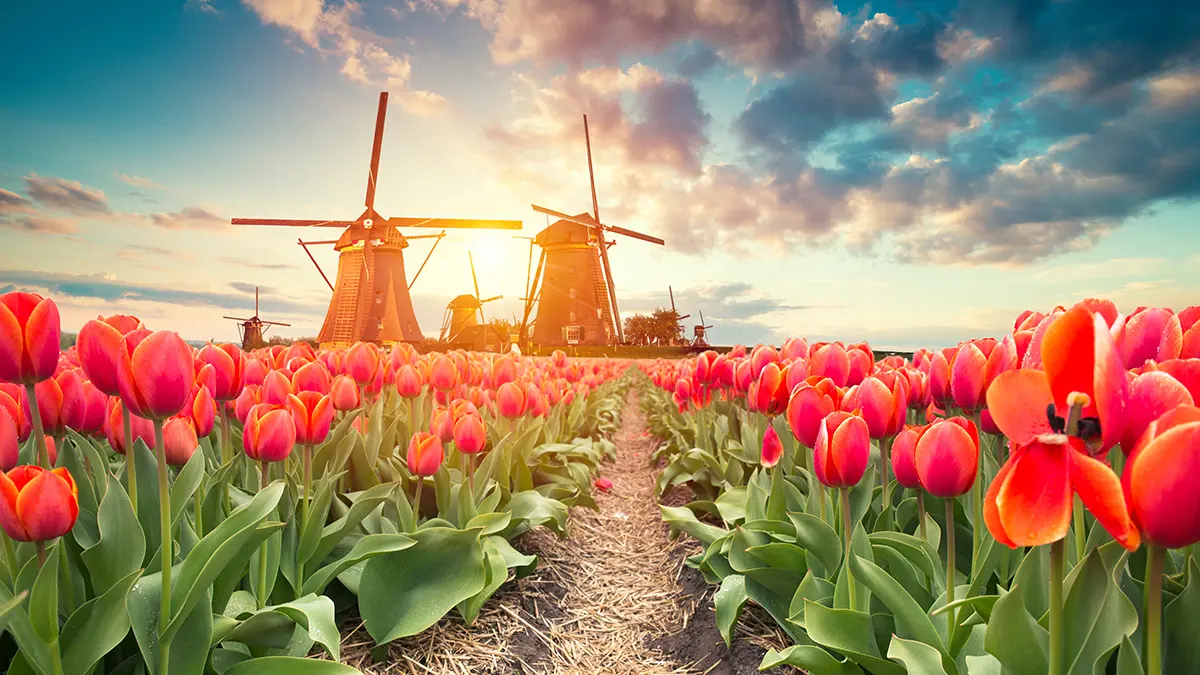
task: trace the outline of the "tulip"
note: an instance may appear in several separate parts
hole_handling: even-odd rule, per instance
[[[769,364],[779,362],[779,355],[772,345],[757,345],[750,356],[751,371],[755,379],[759,378],[764,368]]]
[[[860,416],[840,411],[835,411],[823,418],[814,450],[814,472],[821,484],[840,489],[846,559],[848,562],[852,545],[853,525],[851,521],[849,498],[849,488],[861,481],[867,467],[870,451],[869,431],[865,422]],[[850,604],[854,606],[855,591],[853,577],[847,567],[847,576]]]
[[[994,348],[994,340],[989,343],[982,341],[967,342],[960,346],[950,367],[950,389],[952,398],[956,406],[967,412],[972,413],[983,407],[987,383],[987,371],[988,355]]]
[[[1127,412],[1127,423],[1120,447],[1127,458],[1151,423],[1169,411],[1179,406],[1192,406],[1195,402],[1192,395],[1184,385],[1173,377],[1163,371],[1149,371],[1132,378],[1129,389],[1129,398]]]
[[[281,371],[276,370],[268,373],[264,379],[261,394],[262,402],[274,405],[285,405],[287,397],[293,393],[290,379]]]
[[[424,383],[419,373],[415,367],[409,364],[404,364],[397,371],[395,377],[396,388],[401,397],[408,399],[414,399],[420,395],[424,388]]]
[[[247,358],[243,372],[243,384],[247,386],[250,385],[262,385],[267,374],[270,370],[269,366],[257,358]]]
[[[950,380],[950,360],[957,350],[943,350],[934,354],[930,360],[929,379],[928,385],[932,402],[944,409],[952,400],[952,396]],[[946,356],[949,351],[950,357]]]
[[[84,402],[80,425],[76,430],[82,434],[90,436],[98,436],[102,435],[107,413],[108,396],[95,387],[89,380],[82,380],[83,398]]]
[[[429,379],[432,386],[438,391],[447,392],[455,388],[458,382],[458,372],[452,359],[444,354],[441,354],[434,359],[430,371]]]
[[[251,409],[261,402],[261,385],[247,385],[242,391],[234,402],[234,414],[240,423],[244,425]]]
[[[21,384],[30,385],[46,380],[53,376],[58,366],[60,350],[60,319],[58,309],[55,303],[36,294],[20,292],[12,292],[0,296],[0,380]]]
[[[432,476],[437,473],[443,458],[443,450],[441,438],[424,431],[416,433],[411,437],[406,458],[409,470],[414,476],[425,477]],[[420,489],[421,481],[418,481],[418,494]]]
[[[593,485],[598,489],[602,491],[607,492],[613,488],[613,482],[609,479],[604,477],[600,477],[594,480]]]
[[[1139,368],[1148,360],[1163,361],[1179,357],[1183,347],[1183,333],[1179,318],[1170,309],[1153,308],[1131,314],[1115,326],[1114,338],[1125,368]]]
[[[0,411],[6,411],[16,426],[18,443],[22,443],[30,437],[31,427],[28,417],[24,412],[27,407],[25,403],[24,389],[17,386],[5,383],[0,383]]]
[[[1187,388],[1194,401],[1200,401],[1200,358],[1190,358],[1186,359],[1175,359],[1166,361],[1156,365],[1156,369],[1168,373]]]
[[[50,471],[37,466],[20,466],[0,475],[0,524],[8,536],[17,541],[39,543],[39,559],[44,558],[44,549],[40,543],[66,535],[73,527],[79,514],[77,485],[66,467]]]
[[[431,431],[438,436],[441,443],[448,443],[454,440],[454,418],[452,412],[447,408],[438,408],[433,414],[431,421]]]
[[[290,454],[297,439],[296,426],[287,407],[260,402],[251,409],[247,418],[243,435],[243,444],[246,454],[252,459],[263,463],[263,488],[268,480],[267,463],[284,461]]]
[[[312,391],[303,391],[288,397],[287,407],[293,419],[296,442],[302,444],[302,470],[303,490],[301,504],[301,524],[307,524],[309,515],[309,502],[312,497],[312,474],[311,463],[313,446],[323,443],[330,433],[334,411],[331,396]],[[303,577],[303,564],[297,569]],[[301,580],[298,586],[304,585]]]
[[[786,413],[789,427],[794,437],[807,448],[814,448],[822,420],[830,413],[839,408],[842,400],[841,392],[830,379],[812,376],[791,392]]]
[[[331,377],[325,365],[318,361],[305,363],[295,370],[290,383],[292,391],[296,393],[307,391],[323,394],[329,394],[331,385]]]
[[[364,387],[375,381],[380,369],[380,354],[377,346],[368,342],[358,342],[351,346],[345,354],[345,362],[346,374],[352,378],[357,384]]]
[[[189,414],[192,423],[198,436],[205,437],[210,435],[215,425],[216,404],[207,386],[201,386],[195,392]]]
[[[189,461],[199,444],[197,433],[191,421],[183,417],[174,417],[169,419],[164,423],[163,432],[165,447],[165,455],[168,464],[172,466],[183,466]]]
[[[205,364],[213,366],[214,380],[214,387],[211,392],[215,400],[223,402],[236,399],[241,393],[245,385],[244,374],[247,364],[245,354],[237,345],[229,344],[224,344],[217,346],[210,343],[201,348],[196,357]]]
[[[810,373],[817,376],[830,379],[839,387],[843,387],[848,384],[850,373],[850,361],[845,349],[840,343],[818,343],[813,345],[808,364]]]
[[[143,418],[137,417],[130,420],[129,426],[123,425],[124,409],[119,399],[111,399],[107,407],[105,433],[108,443],[116,452],[128,455],[125,432],[129,431],[135,440],[142,440],[151,449],[155,448],[154,430],[152,422]]]
[[[509,382],[500,385],[496,395],[496,401],[498,413],[505,418],[514,419],[521,416],[524,412],[526,402],[524,390],[515,383]]]
[[[786,387],[787,376],[780,368],[777,363],[772,361],[767,363],[761,371],[757,381],[757,385],[755,407],[759,412],[772,418],[784,412],[788,404],[790,391]]]
[[[980,450],[977,428],[971,420],[963,417],[956,417],[945,420],[940,420],[924,428],[919,435],[916,443],[914,461],[921,485],[931,494],[947,499],[959,496],[969,491],[976,481]]]
[[[163,331],[152,333],[143,330],[131,332],[124,337],[119,353],[118,380],[121,398],[132,414],[151,420],[163,420],[181,412],[189,397],[194,375],[191,348],[175,333]]]
[[[775,430],[774,426],[769,424],[763,437],[760,460],[762,465],[767,468],[771,468],[776,466],[782,457],[784,450],[782,442]]]
[[[19,426],[5,406],[0,405],[0,471],[10,471],[16,466],[19,460]],[[7,394],[0,393],[0,397],[8,398]]]
[[[107,318],[99,317],[84,324],[77,335],[76,346],[80,364],[87,376],[99,390],[110,396],[119,396],[117,369],[118,356],[121,342],[125,334],[145,327],[134,317],[123,315],[115,315]]]
[[[848,365],[846,385],[853,385],[859,384],[864,380],[874,367],[874,357],[869,347],[863,344],[853,346],[846,351]]]
[[[891,449],[891,462],[894,475],[902,487],[917,491],[916,497],[918,508],[918,524],[920,535],[923,540],[926,536],[924,494],[923,487],[915,463],[916,444],[920,435],[926,428],[909,426],[904,429],[894,438]]]
[[[62,388],[57,378],[51,378],[34,385],[36,408],[31,408],[28,412],[32,418],[35,410],[36,416],[40,421],[40,426],[44,435],[55,437],[65,435],[65,425],[62,417],[63,413],[64,397]],[[73,388],[76,394],[82,395],[78,388]],[[77,379],[71,384],[78,385]],[[27,396],[26,403],[31,400]]]
[[[359,408],[361,401],[358,389],[354,381],[346,375],[337,375],[331,382],[331,401],[335,410],[342,412],[347,412]]]

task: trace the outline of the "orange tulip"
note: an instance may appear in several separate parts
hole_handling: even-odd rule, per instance
[[[437,473],[443,459],[443,450],[441,438],[427,432],[417,432],[411,436],[406,459],[409,470],[412,474],[419,476],[432,476]]]
[[[62,418],[64,399],[62,388],[57,378],[51,378],[35,384],[34,389],[39,417],[44,433],[49,436],[59,436],[65,434],[65,425]],[[31,411],[27,410],[31,415]]]
[[[263,403],[269,403],[273,405],[283,405],[287,402],[287,397],[293,393],[289,377],[284,374],[283,371],[276,370],[268,373],[265,378],[262,386],[261,397]]]
[[[525,410],[525,392],[520,386],[512,382],[501,384],[496,393],[497,412],[502,416],[511,419],[521,416]]]
[[[769,468],[776,466],[782,457],[784,450],[782,442],[775,430],[773,425],[768,425],[763,438],[760,459],[761,463],[764,467]]]
[[[60,350],[60,320],[58,308],[53,301],[32,293],[12,292],[0,296],[0,380],[23,384],[33,384],[48,379],[53,376],[58,366]]]
[[[229,344],[224,344],[217,346],[210,343],[201,348],[196,357],[204,363],[213,367],[214,373],[214,387],[210,392],[216,400],[222,402],[236,399],[241,393],[245,384],[244,379],[244,372],[246,365],[246,358],[244,353],[237,345]]]
[[[333,380],[331,384],[331,401],[335,410],[344,412],[357,409],[360,405],[360,401],[359,392],[354,381],[345,375],[338,375]]]
[[[891,448],[891,459],[893,472],[898,482],[904,487],[910,489],[918,489],[922,488],[920,477],[915,464],[915,457],[917,440],[926,427],[914,427],[910,426],[901,431],[895,438]]]
[[[459,451],[468,454],[475,454],[483,450],[487,441],[486,432],[483,421],[479,414],[465,414],[457,418],[453,427],[453,440]]]
[[[995,339],[971,341],[961,344],[950,367],[950,391],[954,404],[965,411],[973,412],[983,407],[987,381],[987,370],[988,356],[995,347]]]
[[[431,420],[431,431],[444,443],[448,443],[454,440],[454,417],[451,411],[447,408],[439,408],[434,411]]]
[[[334,410],[330,396],[311,391],[304,391],[287,397],[287,407],[292,416],[296,432],[296,442],[303,444],[317,445],[324,442],[328,436],[331,428]]]
[[[345,364],[346,372],[359,386],[366,386],[372,384],[377,378],[381,365],[380,353],[377,346],[373,343],[359,342],[351,346],[345,353]]]
[[[194,377],[194,368],[191,348],[175,333],[165,331],[153,332],[141,330],[131,332],[124,337],[119,351],[118,380],[121,398],[131,414],[148,419],[165,419],[177,414],[185,407],[190,395]]]
[[[59,468],[49,471],[37,466],[20,466],[0,475],[0,525],[12,539],[23,542],[37,542],[50,540],[65,535],[73,528],[79,513],[76,484],[66,468]]]
[[[842,403],[842,409],[861,410],[862,417],[867,424],[871,438],[878,440],[895,434],[902,428],[907,408],[907,379],[892,377],[893,384],[891,388],[879,377],[867,377],[858,387],[853,389],[853,393],[848,392]]]
[[[963,417],[956,417],[935,422],[921,430],[916,442],[914,461],[921,485],[931,494],[944,498],[951,498],[967,493],[975,483],[980,451],[978,432],[973,422]]]
[[[831,379],[836,386],[843,387],[847,385],[850,373],[850,361],[845,349],[840,343],[815,343],[813,347],[808,363],[809,372],[816,376]]]
[[[830,413],[839,408],[842,398],[841,390],[830,379],[811,376],[794,390],[789,399],[786,415],[792,435],[807,448],[814,448],[822,420]]]
[[[838,488],[848,488],[857,484],[865,474],[870,454],[870,439],[867,424],[860,416],[841,411],[833,411],[822,420],[814,448],[814,470],[819,480],[826,486]]]
[[[261,385],[248,385],[243,388],[241,393],[234,402],[234,413],[239,422],[244,425],[252,408],[261,402]]]
[[[163,430],[165,453],[167,464],[173,466],[183,466],[190,460],[199,444],[197,433],[190,419],[182,417],[172,417],[165,422]]]
[[[1200,474],[1200,407],[1183,405],[1170,410],[1149,425],[1140,442],[1130,456],[1122,480],[1123,494],[1129,505],[1133,521],[1149,543],[1162,548],[1182,548],[1200,542],[1200,491],[1196,482]]]
[[[413,399],[420,395],[424,388],[424,382],[417,369],[413,366],[409,364],[404,364],[397,371],[395,377],[395,381],[397,392],[404,398],[409,399]]]
[[[291,378],[291,390],[295,393],[306,392],[315,392],[323,395],[330,393],[331,383],[331,376],[324,364],[319,361],[313,361],[305,363],[295,370]]]
[[[0,404],[0,470],[5,471],[12,470],[17,464],[19,460],[19,426],[6,406]],[[0,397],[9,398],[6,394],[0,393]]]
[[[446,392],[453,390],[457,386],[458,380],[458,372],[452,359],[444,354],[440,354],[433,361],[430,371],[429,379],[432,386],[439,391]]]
[[[247,358],[243,372],[243,385],[253,385],[262,386],[266,376],[270,369],[265,363],[257,358]]]
[[[261,462],[281,462],[290,455],[296,441],[296,428],[290,412],[286,407],[267,403],[261,403],[254,406],[249,412],[243,433],[243,446],[248,457]]]
[[[107,416],[104,431],[109,445],[118,453],[125,454],[127,449],[124,434],[122,407],[119,399],[111,398],[107,408]],[[149,420],[136,416],[130,416],[131,432],[135,441],[140,439],[152,450],[155,446],[155,441],[153,424]]]
[[[189,416],[197,434],[202,437],[210,435],[215,425],[216,404],[207,386],[200,386],[195,392],[190,409]]]
[[[788,404],[790,391],[786,388],[786,375],[776,362],[768,362],[763,368],[758,378],[756,392],[755,409],[762,414],[773,417],[785,412]]]
[[[87,376],[99,390],[110,396],[119,396],[117,365],[121,341],[125,334],[143,328],[142,322],[135,317],[123,315],[115,315],[107,318],[99,317],[84,324],[77,335],[76,346],[80,364]]]

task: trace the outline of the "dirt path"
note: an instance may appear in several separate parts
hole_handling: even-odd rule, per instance
[[[717,630],[711,602],[712,590],[697,571],[685,567],[684,558],[696,552],[695,542],[670,542],[654,494],[654,473],[648,463],[656,441],[647,435],[635,393],[631,393],[618,436],[618,461],[601,470],[614,484],[610,492],[595,491],[600,513],[581,508],[572,509],[568,540],[559,540],[546,530],[536,530],[515,543],[519,549],[542,556],[536,573],[512,585],[487,604],[476,625],[467,630],[457,618],[445,619],[435,628],[393,647],[391,664],[351,663],[369,673],[444,673],[556,675],[739,675],[755,673],[766,646],[783,646],[777,631],[747,611],[732,651],[726,648]],[[346,640],[353,642],[356,630]]]

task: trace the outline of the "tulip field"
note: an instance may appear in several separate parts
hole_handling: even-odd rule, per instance
[[[731,647],[765,630],[750,668],[822,675],[1153,675],[1200,672],[1200,560],[1194,555],[1200,534],[1200,309],[1140,308],[1126,316],[1101,299],[1018,316],[1010,333],[935,351],[878,358],[869,345],[799,340],[674,360],[622,360],[452,352],[420,354],[407,344],[317,350],[302,342],[247,352],[232,344],[191,346],[174,332],[151,330],[133,316],[89,320],[66,351],[54,300],[17,291],[0,297],[0,660],[11,674],[293,675],[380,672],[740,673]],[[457,625],[482,645],[499,631],[481,619],[518,623],[535,646],[505,653],[504,666],[432,667],[404,641]],[[684,596],[684,571],[700,581],[701,597]],[[561,544],[543,559],[534,540],[543,535]],[[370,655],[345,663],[348,643]]]
[[[786,341],[779,350],[765,346],[652,365],[642,405],[661,444],[654,455],[660,494],[686,489],[686,505],[661,507],[673,533],[685,533],[702,547],[687,562],[715,586],[716,623],[727,642],[748,601],[763,608],[794,644],[765,654],[761,668],[786,665],[821,674],[1148,674],[1200,672],[1200,562],[1192,553],[1200,537],[1200,407],[1200,306],[1179,312],[1148,307],[1122,317],[1111,302],[1088,299],[1072,307],[1019,315],[1010,334],[904,358],[875,359],[870,346]]]

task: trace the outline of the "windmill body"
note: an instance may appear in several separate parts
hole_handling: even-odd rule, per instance
[[[318,339],[322,347],[340,347],[359,341],[369,341],[386,345],[398,342],[419,342],[423,337],[412,304],[410,289],[425,264],[410,281],[407,277],[403,255],[410,239],[435,238],[434,248],[448,228],[471,229],[521,229],[522,221],[433,218],[383,218],[374,209],[376,189],[388,95],[383,91],[380,95],[363,212],[355,220],[232,219],[233,225],[249,225],[295,227],[330,227],[343,229],[341,236],[335,241],[298,241],[332,290],[331,301]],[[319,244],[333,244],[339,255],[336,282],[331,283],[306,247]],[[443,234],[407,238],[399,231],[400,227],[443,228]]]
[[[264,335],[271,326],[290,326],[290,324],[263,320],[259,317],[259,288],[255,287],[255,314],[249,318],[226,316],[222,318],[238,322],[239,330],[242,341],[242,347],[244,351],[251,351],[266,346]]]

